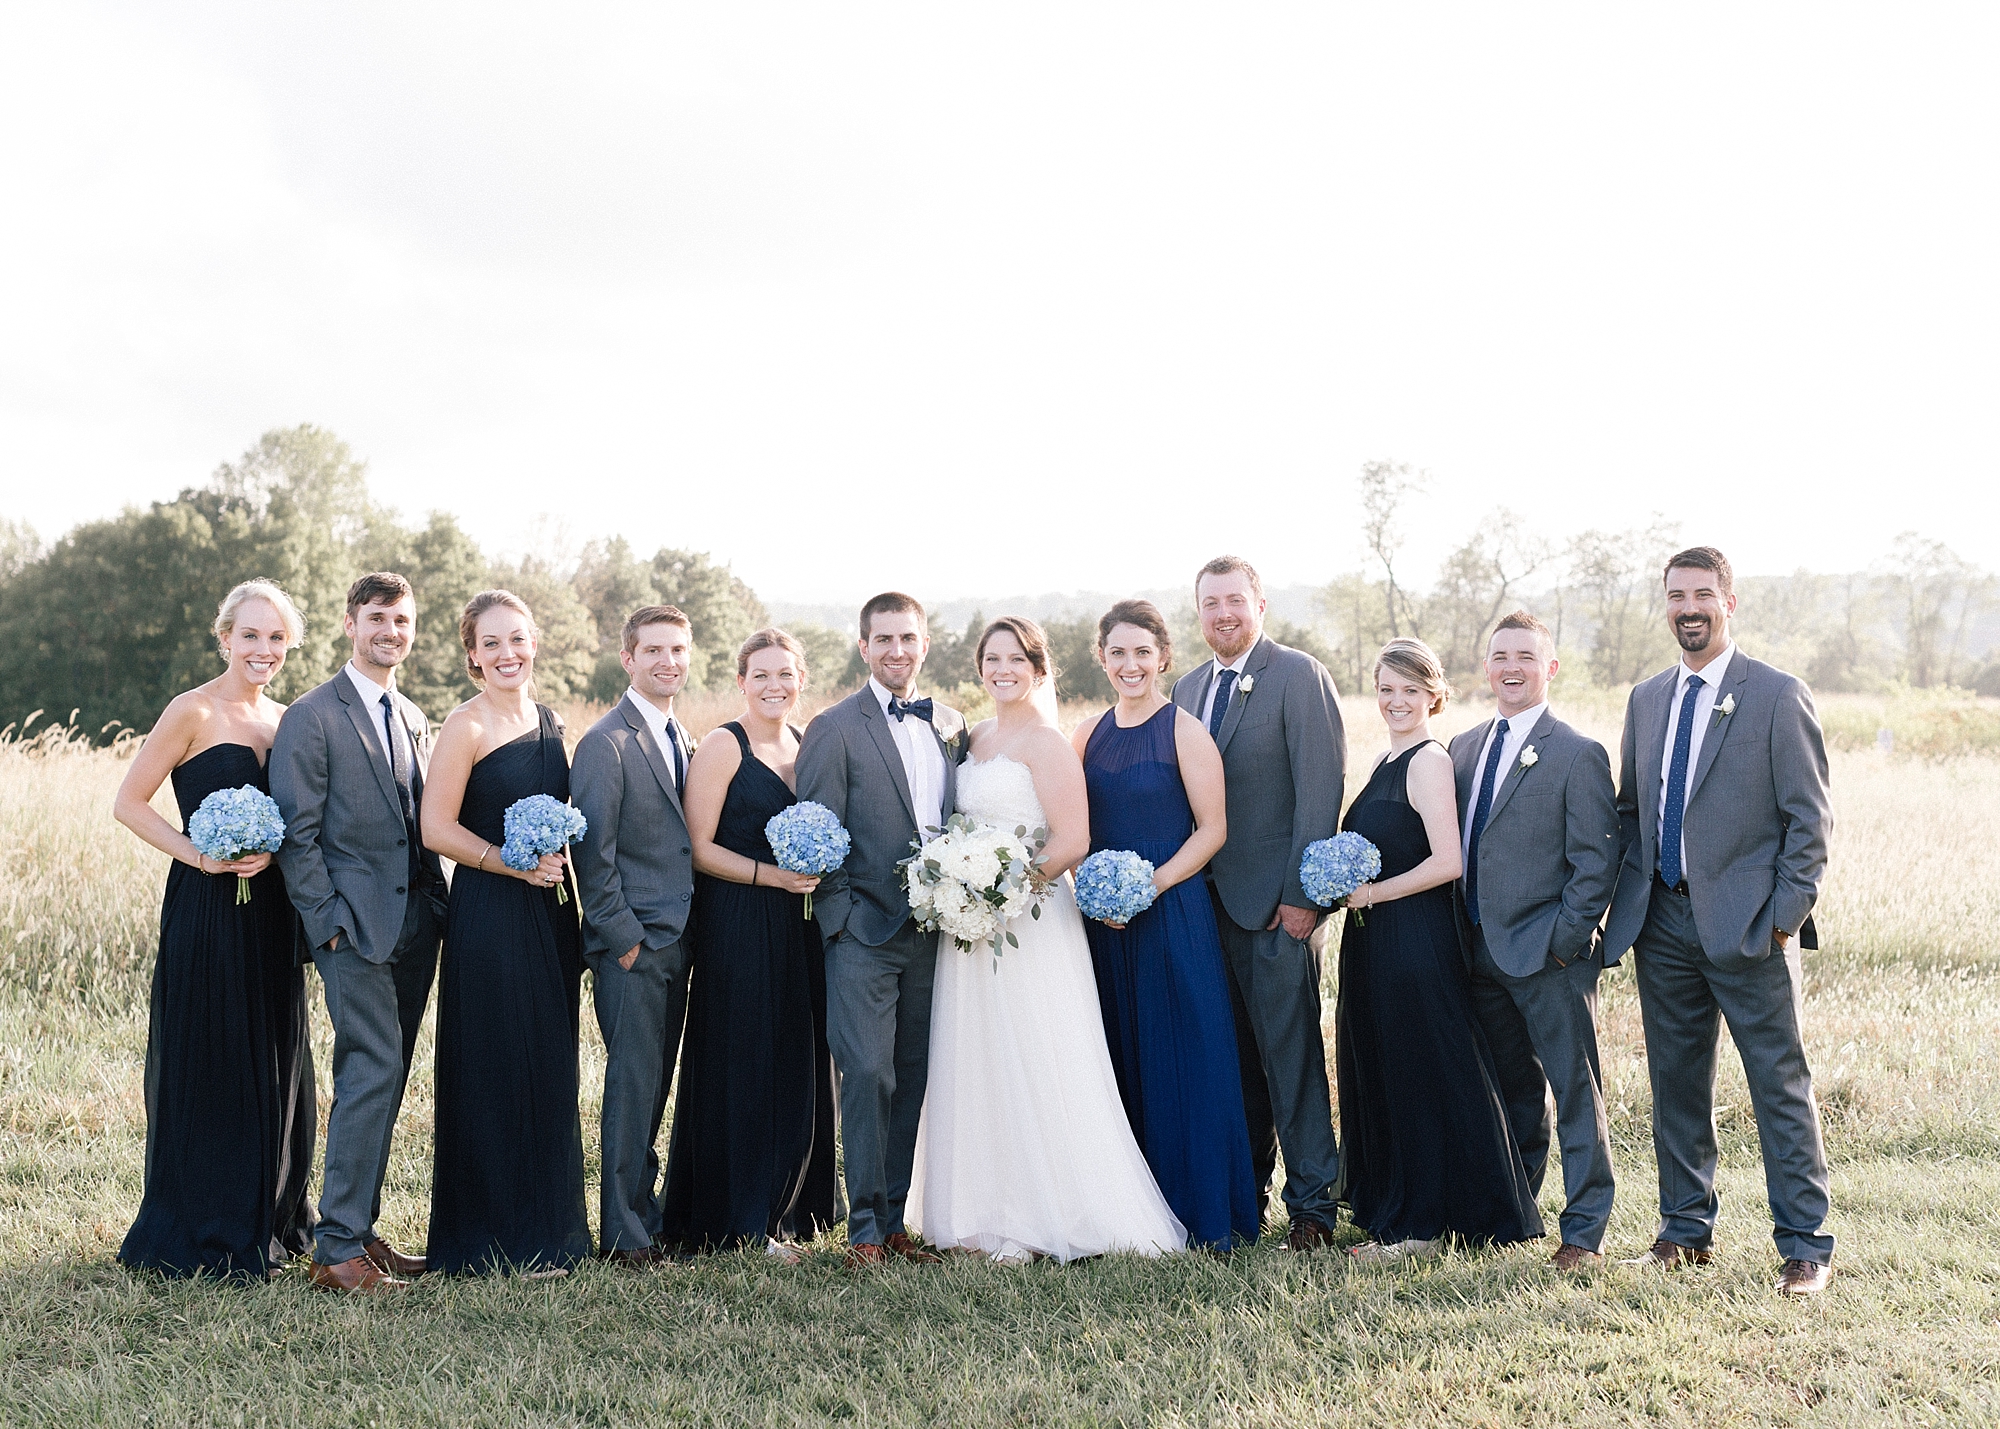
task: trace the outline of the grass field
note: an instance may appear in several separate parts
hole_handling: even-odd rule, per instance
[[[796,1270],[736,1255],[638,1276],[588,1267],[565,1282],[427,1281],[396,1299],[364,1304],[313,1293],[296,1273],[250,1288],[134,1277],[111,1260],[141,1195],[143,1011],[163,862],[108,818],[123,761],[106,752],[0,747],[0,1087],[0,1422],[201,1424],[1032,1423],[1803,1424],[2000,1422],[2000,965],[1988,931],[2000,924],[2000,757],[1884,755],[1863,737],[1877,712],[1830,701],[1827,716],[1857,731],[1835,755],[1836,857],[1819,919],[1825,950],[1809,957],[1808,1034],[1833,1160],[1838,1276],[1817,1304],[1778,1303],[1754,1123],[1732,1052],[1718,1092],[1724,1217],[1712,1269],[1644,1279],[1616,1269],[1573,1283],[1543,1269],[1550,1244],[1448,1258],[1386,1273],[1350,1270],[1342,1256],[1290,1257],[1277,1234],[1238,1256],[1000,1268],[966,1264],[850,1277],[830,1240]],[[1602,1042],[1620,1184],[1610,1250],[1631,1255],[1651,1237],[1654,1193],[1643,1047],[1629,966],[1605,978]],[[384,1227],[399,1244],[424,1242],[431,1118],[427,1033],[391,1166]],[[1370,706],[1348,702],[1355,786],[1382,741]],[[584,1124],[593,1143],[602,1049],[586,1016]],[[1619,704],[1606,698],[1566,711],[1615,747]],[[324,1112],[326,1030],[318,1008]]]

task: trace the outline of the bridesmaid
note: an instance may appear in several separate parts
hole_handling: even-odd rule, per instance
[[[439,976],[434,1167],[428,1255],[432,1265],[448,1272],[562,1274],[592,1252],[584,1197],[578,1066],[581,939],[576,896],[568,886],[567,854],[543,855],[534,868],[518,872],[501,863],[505,810],[535,793],[568,800],[569,770],[559,720],[529,696],[538,632],[527,606],[509,591],[476,594],[458,622],[469,674],[482,690],[447,717],[433,754],[421,810],[424,844],[455,863]]]
[[[827,1228],[843,1218],[834,1173],[835,1095],[827,1040],[824,958],[817,924],[804,919],[804,896],[819,880],[778,869],[764,831],[769,818],[796,802],[794,771],[801,735],[789,722],[807,678],[803,649],[793,636],[767,628],[751,635],[738,652],[738,683],[746,698],[745,713],[706,736],[690,762],[685,805],[697,874],[693,919],[697,942],[667,1178],[663,1238],[684,1252],[758,1246],[789,1262],[799,1259],[793,1240]]]
[[[147,1129],[145,1188],[140,1210],[118,1254],[121,1262],[178,1276],[208,1274],[261,1279],[308,1246],[316,1215],[307,1196],[317,1117],[303,976],[294,956],[296,915],[269,852],[224,863],[204,856],[150,804],[170,772],[183,827],[209,793],[250,784],[268,793],[266,765],[282,709],[264,690],[303,635],[303,623],[292,601],[272,582],[252,579],[229,591],[212,626],[227,668],[220,676],[171,700],[145,741],[115,797],[115,818],[170,858],[152,994],[145,1078]],[[251,878],[251,901],[237,903],[237,877]]]
[[[1197,718],[1176,709],[1158,685],[1171,666],[1171,639],[1165,620],[1153,603],[1130,599],[1114,606],[1099,622],[1098,656],[1118,696],[1116,707],[1077,726],[1072,741],[1083,762],[1088,792],[1092,852],[1109,849],[1134,851],[1154,864],[1155,903],[1126,926],[1086,921],[1107,1040],[1128,1119],[1165,1198],[1196,1244],[1220,1250],[1257,1240],[1261,1227],[1238,1069],[1238,1051],[1219,938],[1210,899],[1196,878],[1223,844],[1226,830],[1223,764],[1215,745]]]
[[[1364,1263],[1390,1262],[1430,1253],[1448,1232],[1472,1242],[1509,1243],[1540,1237],[1545,1231],[1507,1119],[1493,1060],[1474,1011],[1451,891],[1462,865],[1453,769],[1444,747],[1431,737],[1428,720],[1442,710],[1451,693],[1436,655],[1420,640],[1397,638],[1383,648],[1374,671],[1378,708],[1391,733],[1390,747],[1342,822],[1378,846],[1383,860],[1379,880],[1359,887],[1347,904],[1366,916],[1347,918],[1341,947],[1336,1046],[1346,1193],[1354,1219],[1372,1238],[1349,1252]]]

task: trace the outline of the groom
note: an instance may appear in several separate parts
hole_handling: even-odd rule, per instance
[[[377,572],[359,578],[348,591],[345,626],[353,657],[332,679],[294,701],[281,720],[270,758],[270,789],[286,820],[285,839],[276,856],[321,977],[333,1033],[333,1102],[328,1122],[320,1220],[310,1278],[320,1288],[354,1292],[398,1288],[426,1270],[425,1258],[398,1253],[375,1230],[393,1131],[438,960],[446,887],[438,857],[420,845],[419,814],[430,749],[430,731],[424,712],[394,689],[394,672],[412,650],[417,612],[411,585],[399,573]]]
[[[884,1263],[892,1253],[914,1261],[936,1260],[906,1234],[903,1220],[928,1069],[930,1018],[937,952],[937,935],[922,932],[912,918],[898,862],[910,853],[912,840],[941,826],[954,805],[957,766],[967,747],[965,723],[957,711],[916,694],[916,680],[929,648],[925,611],[914,597],[892,591],[869,599],[859,614],[859,647],[872,676],[860,691],[820,713],[807,728],[797,761],[797,796],[828,807],[851,834],[851,849],[843,868],[823,878],[812,900],[826,948],[829,1043],[839,1072],[851,1265],[857,1267]]]

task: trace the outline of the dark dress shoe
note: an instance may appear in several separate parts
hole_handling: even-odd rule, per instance
[[[1308,1252],[1333,1245],[1336,1236],[1333,1228],[1322,1222],[1308,1218],[1301,1218],[1293,1221],[1286,1243],[1288,1250],[1295,1252]]]
[[[1805,1297],[1819,1294],[1825,1289],[1832,1274],[1832,1266],[1794,1258],[1785,1262],[1775,1289],[1779,1295],[1789,1297]]]
[[[1602,1254],[1571,1243],[1563,1243],[1551,1258],[1552,1267],[1559,1272],[1569,1274],[1595,1269],[1601,1266],[1604,1258]]]
[[[924,1246],[904,1232],[898,1232],[887,1236],[885,1243],[886,1249],[893,1254],[911,1262],[923,1264],[937,1264],[942,1262],[942,1256]]]
[[[1685,1246],[1662,1238],[1656,1240],[1650,1248],[1639,1256],[1620,1263],[1635,1268],[1679,1269],[1687,1266],[1706,1266],[1712,1261],[1712,1253],[1709,1249]]]
[[[365,1255],[382,1273],[395,1277],[410,1279],[426,1274],[428,1269],[426,1257],[410,1256],[397,1251],[382,1238],[378,1237],[365,1246]]]
[[[635,1249],[625,1249],[613,1248],[600,1251],[599,1258],[610,1263],[632,1269],[647,1269],[661,1264],[666,1258],[660,1250],[651,1246]]]
[[[849,1245],[846,1254],[846,1264],[850,1271],[885,1266],[889,1262],[890,1254],[884,1245],[875,1243],[854,1243]]]
[[[314,1260],[309,1275],[310,1281],[316,1288],[353,1293],[371,1293],[406,1288],[410,1282],[387,1275],[365,1254],[331,1266]]]

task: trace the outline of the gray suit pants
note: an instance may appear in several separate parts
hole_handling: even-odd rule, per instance
[[[1655,882],[1645,925],[1634,947],[1653,1101],[1653,1128],[1660,1187],[1660,1238],[1700,1249],[1711,1245],[1719,1203],[1715,1182],[1718,1155],[1713,1120],[1713,1099],[1719,1042],[1718,1015],[1725,1019],[1743,1063],[1761,1143],[1777,1248],[1783,1258],[1830,1264],[1835,1241],[1823,1229],[1830,1202],[1829,1176],[1813,1090],[1801,1036],[1802,971],[1797,943],[1758,962],[1716,965],[1702,949],[1689,900]]]
[[[840,1075],[841,1126],[849,1207],[849,1242],[879,1244],[903,1229],[920,1115],[928,1076],[929,1036],[939,934],[922,932],[911,920],[881,947],[872,947],[844,934],[826,948],[829,1044]]]
[[[334,1036],[332,1055],[333,1100],[329,1116],[315,1260],[334,1265],[360,1256],[374,1237],[393,1133],[438,960],[439,925],[428,898],[412,898],[402,943],[389,960],[375,964],[361,957],[352,942],[343,937],[339,950],[316,949],[312,957],[320,974]]]
[[[1267,1202],[1278,1150],[1282,1146],[1287,1172],[1282,1196],[1292,1221],[1313,1220],[1332,1228],[1338,1215],[1335,1194],[1339,1165],[1321,1024],[1321,952],[1328,925],[1325,921],[1309,942],[1294,940],[1283,929],[1245,930],[1234,923],[1212,885],[1210,890],[1222,945],[1236,1030],[1243,1095],[1261,1214]]]
[[[661,1164],[656,1145],[674,1074],[684,1027],[689,981],[685,939],[660,950],[642,945],[631,970],[621,968],[616,955],[603,951],[586,957],[592,971],[594,1011],[607,1050],[601,1118],[600,1252],[648,1250],[662,1227]]]
[[[1596,1033],[1597,989],[1601,966],[1595,955],[1559,968],[1552,960],[1527,977],[1517,977],[1496,966],[1481,931],[1474,927],[1471,988],[1474,1006],[1492,1051],[1508,1118],[1533,1190],[1539,1195],[1548,1161],[1552,1132],[1559,1127],[1566,1206],[1561,1219],[1562,1242],[1601,1254],[1615,1189]],[[1548,1110],[1548,1092],[1553,1088],[1558,1116],[1553,1125]]]

